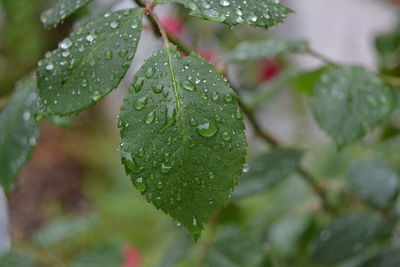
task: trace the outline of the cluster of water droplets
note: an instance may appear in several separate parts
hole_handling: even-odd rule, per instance
[[[192,11],[193,15],[213,21],[226,23],[230,25],[234,25],[244,23],[257,26],[268,27],[272,26],[283,21],[289,10],[285,7],[277,0],[262,1],[256,0],[195,0],[185,3]]]
[[[57,110],[54,106],[61,103],[70,113],[78,111],[97,101],[118,85],[129,67],[135,53],[140,31],[140,12],[136,19],[133,10],[124,10],[108,14],[96,21],[88,24],[74,32],[71,36],[60,42],[57,50],[47,53],[45,59],[39,63],[39,70],[38,83],[41,96],[44,106]]]
[[[59,0],[54,7],[44,12],[41,16],[41,22],[48,27],[55,27],[58,23],[63,21],[66,17],[73,13],[80,8],[87,4],[93,0]]]

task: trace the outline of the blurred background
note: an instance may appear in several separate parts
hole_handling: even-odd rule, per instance
[[[127,76],[118,89],[88,111],[84,111],[75,118],[57,118],[43,122],[38,144],[16,187],[7,197],[0,193],[0,266],[193,266],[202,251],[210,230],[206,231],[199,243],[195,244],[182,228],[147,202],[133,186],[123,170],[117,148],[119,142],[117,120],[120,105],[135,72],[146,58],[163,45],[146,26],[135,59]],[[370,70],[399,75],[400,26],[398,25],[400,1],[367,0],[286,0],[286,5],[296,11],[282,24],[268,31],[245,26],[230,27],[190,17],[183,7],[172,5],[157,8],[163,23],[169,32],[181,39],[213,64],[218,65],[223,55],[243,40],[280,39],[307,39],[315,50],[338,62],[365,66]],[[385,130],[385,143],[374,145],[374,132],[363,141],[363,146],[356,145],[339,151],[316,125],[310,113],[304,91],[296,89],[291,79],[298,71],[310,70],[322,64],[317,60],[300,54],[288,57],[272,58],[229,67],[229,74],[246,102],[253,107],[262,126],[287,145],[307,149],[307,153],[302,163],[314,176],[326,179],[325,185],[334,189],[340,185],[350,161],[368,154],[380,155],[400,172],[400,113],[398,107]],[[217,237],[231,244],[239,243],[248,247],[255,246],[252,242],[243,241],[242,236],[262,239],[261,246],[256,245],[251,254],[244,256],[235,264],[229,264],[230,259],[219,259],[216,252],[207,256],[205,264],[211,266],[250,266],[249,261],[258,255],[268,255],[277,266],[320,266],[309,263],[306,256],[310,241],[329,220],[328,216],[319,210],[317,198],[306,184],[293,175],[272,188],[244,198],[233,199],[224,210]],[[78,22],[114,10],[133,7],[133,2],[126,0],[96,0],[55,29],[45,31],[39,20],[40,14],[56,2],[49,0],[0,0],[0,110],[4,108],[17,80],[36,68],[37,63],[47,51],[55,49],[60,41],[67,36]],[[268,149],[248,128],[249,160]],[[242,246],[228,248],[232,254],[242,252]],[[399,243],[400,239],[397,233],[386,242]],[[331,198],[339,203],[344,200],[332,193]]]

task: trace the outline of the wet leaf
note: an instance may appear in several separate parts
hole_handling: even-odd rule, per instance
[[[45,11],[41,16],[41,21],[47,28],[54,27],[76,11],[81,8],[85,6],[93,0],[60,0],[50,9]]]
[[[269,151],[261,155],[249,164],[249,171],[243,175],[237,187],[232,195],[235,198],[243,198],[265,191],[272,188],[276,185],[281,182],[298,168],[302,154],[300,151],[291,149],[278,149]]]
[[[45,116],[56,115],[70,115],[75,114],[97,102],[117,86],[125,75],[135,54],[141,31],[141,20],[142,14],[140,9],[131,9],[114,12],[87,24],[73,33],[70,37],[63,40],[55,51],[50,52],[42,62],[37,72],[38,78],[38,87],[41,100],[41,111]]]
[[[312,248],[312,257],[315,261],[326,264],[330,264],[337,263],[364,251],[368,246],[377,236],[381,228],[383,228],[383,223],[378,215],[367,213],[352,213],[336,218],[326,229],[321,232],[317,240],[314,241]]]
[[[270,58],[278,56],[284,54],[299,51],[306,48],[307,44],[307,41],[301,40],[284,41],[274,40],[262,40],[264,41],[248,42],[244,42],[240,44],[233,50],[229,52],[225,55],[225,60],[231,62],[239,62],[248,61],[266,58]]]
[[[338,146],[343,146],[358,140],[369,132],[390,115],[394,105],[393,91],[377,76],[359,67],[339,66],[337,67],[332,67],[322,75],[315,87],[312,99],[312,105],[315,117],[319,125],[323,129],[331,136]]]
[[[38,109],[38,96],[34,78],[30,75],[18,83],[16,87],[16,91],[11,101],[6,108],[0,115],[0,179],[1,185],[7,192],[11,189],[14,182],[16,181],[18,173],[28,159],[36,143],[39,132],[39,123],[34,117]]]
[[[226,201],[242,172],[242,167],[245,162],[246,148],[243,120],[237,104],[236,96],[228,84],[209,63],[196,54],[182,58],[174,47],[167,47],[150,57],[138,72],[121,109],[120,120],[122,161],[135,186],[152,203],[188,228],[194,237],[198,237],[204,224],[212,213]]]
[[[201,0],[197,1],[187,0],[156,0],[156,2],[161,4],[170,3],[179,3],[190,9],[193,16],[212,21],[225,23],[229,25],[247,24],[255,26],[268,28],[280,23],[286,18],[287,14],[291,13],[292,11],[280,3],[279,0],[249,0],[245,1],[239,0]]]
[[[382,208],[386,207],[394,198],[397,195],[399,187],[399,178],[396,172],[385,163],[379,160],[369,159],[356,162],[351,165],[348,171],[347,176],[348,181],[352,189],[363,199],[369,202],[373,205]]]

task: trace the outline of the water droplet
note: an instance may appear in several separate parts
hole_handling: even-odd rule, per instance
[[[218,130],[218,128],[215,124],[211,122],[207,122],[207,123],[202,124],[198,126],[196,130],[199,135],[205,137],[211,137],[215,135]]]
[[[143,109],[146,105],[148,100],[147,97],[144,96],[144,97],[139,98],[135,104],[135,109],[139,111]]]
[[[45,68],[46,68],[46,70],[50,71],[54,69],[54,65],[52,63],[48,63],[50,64],[47,64]]]
[[[132,172],[136,174],[141,173],[144,169],[143,167],[139,167],[132,157],[131,153],[125,152],[123,151],[122,153],[121,151],[122,161],[125,167],[125,169],[127,173]]]
[[[250,168],[248,164],[244,164],[243,167],[243,173],[245,173],[249,172]]]
[[[106,51],[104,55],[104,58],[108,60],[111,60],[113,57],[113,53],[110,51]]]
[[[102,96],[100,92],[99,91],[95,91],[92,96],[93,97],[91,97],[94,102],[97,102]]]
[[[26,111],[24,112],[22,118],[23,116],[23,120],[28,121],[31,117],[31,115],[29,111]]]
[[[182,199],[181,195],[178,191],[176,198],[176,199],[179,203]]]
[[[119,22],[118,21],[114,21],[110,23],[110,27],[114,29],[115,29],[119,26]]]
[[[162,84],[158,84],[154,86],[153,85],[152,89],[155,94],[159,94],[163,92],[164,86]]]
[[[172,167],[164,164],[164,162],[161,166],[160,172],[163,174],[166,174],[171,172],[172,171]]]
[[[145,181],[144,183],[143,178],[137,178],[135,181],[135,185],[137,189],[141,192],[144,192],[145,191],[147,187]]]
[[[228,141],[231,140],[231,137],[228,132],[223,132],[221,136],[221,137],[224,141]]]
[[[132,86],[135,92],[140,92],[144,84],[144,78],[140,77],[141,78],[137,78],[134,83],[133,86]]]
[[[89,42],[92,42],[96,39],[96,35],[93,33],[89,34],[88,34],[85,39]]]
[[[153,77],[155,72],[155,68],[151,67],[148,67],[145,73],[145,77],[147,78],[151,78]]]
[[[227,0],[222,0],[219,2],[221,6],[226,7],[230,5],[230,2]]]
[[[148,124],[149,124],[154,121],[155,117],[155,111],[153,111],[148,114],[147,115],[145,119],[145,123]]]
[[[67,38],[63,40],[60,44],[60,48],[64,49],[65,50],[69,48],[70,46],[71,48],[72,43],[70,39]]]
[[[228,94],[224,95],[224,98],[226,102],[231,102],[233,99],[233,97],[231,93],[226,93]]]
[[[189,91],[194,91],[196,90],[195,86],[190,83],[191,82],[186,81],[185,82],[181,82],[181,87]]]

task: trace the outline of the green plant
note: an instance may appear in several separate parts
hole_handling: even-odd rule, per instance
[[[336,263],[361,253],[373,242],[391,236],[378,230],[394,231],[397,216],[394,205],[398,192],[398,172],[388,164],[372,158],[355,162],[349,168],[347,176],[352,192],[345,189],[334,192],[350,203],[352,213],[337,216],[347,211],[347,206],[337,202],[330,188],[317,179],[301,163],[303,151],[286,146],[261,127],[254,116],[254,106],[237,95],[239,91],[228,82],[225,67],[216,68],[173,35],[167,32],[154,10],[158,4],[179,3],[191,11],[190,15],[200,18],[229,25],[245,24],[266,29],[280,23],[292,11],[275,0],[247,0],[246,4],[238,0],[205,1],[171,0],[145,1],[135,0],[138,8],[118,11],[94,18],[76,30],[59,44],[59,48],[47,54],[39,64],[36,75],[30,74],[18,84],[15,95],[1,115],[0,124],[0,180],[4,190],[11,190],[18,173],[35,145],[41,118],[71,117],[93,105],[117,87],[125,75],[135,55],[142,29],[142,16],[147,16],[155,33],[163,39],[164,47],[147,60],[136,74],[121,108],[119,123],[121,138],[120,150],[122,162],[134,185],[150,202],[187,228],[196,241],[210,217],[211,234],[200,251],[200,263],[204,260],[213,241],[216,228],[223,218],[224,209],[223,205],[237,199],[241,199],[273,187],[294,172],[308,184],[318,198],[322,213],[332,217],[333,221],[316,239],[311,248],[311,258],[320,263]],[[373,73],[359,66],[345,66],[330,60],[312,50],[305,40],[283,41],[268,40],[242,43],[224,56],[224,64],[240,63],[292,53],[305,53],[322,60],[326,66],[310,72],[287,76],[308,97],[317,123],[333,140],[341,151],[361,139],[378,126],[386,124],[396,105],[396,94],[393,89],[399,84],[395,73]],[[228,227],[219,233],[207,259],[217,267],[225,264],[218,255],[225,253],[240,265],[263,266],[272,261],[255,240],[244,242],[240,248],[228,246],[244,233],[240,230]],[[46,27],[53,27],[91,1],[60,0],[54,7],[43,14],[41,20]],[[246,142],[242,111],[258,136],[269,145],[269,150],[246,165]],[[251,253],[240,259],[234,257],[240,250]],[[358,208],[365,201],[367,209]],[[241,176],[240,185],[234,190]]]

